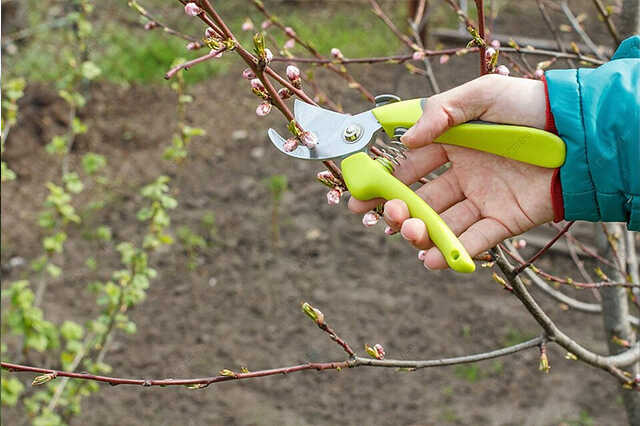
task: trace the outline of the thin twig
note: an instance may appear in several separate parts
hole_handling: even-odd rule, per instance
[[[596,56],[603,61],[607,59],[599,50],[595,44],[591,39],[586,33],[575,16],[574,16],[567,3],[566,0],[561,2],[561,7],[563,12],[576,32],[581,38],[583,41]]]
[[[328,62],[326,67],[340,76],[348,82],[349,87],[357,89],[368,100],[373,103],[374,101],[374,96],[360,83],[345,69],[342,67],[337,67],[334,63]],[[273,15],[268,12],[260,1],[253,0],[254,5],[274,26],[287,33],[286,26],[279,21],[280,20],[274,19]],[[292,38],[296,41],[296,43],[304,48],[315,57],[319,59],[324,59],[324,57],[309,43],[302,39],[296,33],[287,35]]]
[[[514,269],[500,251],[492,250],[495,260],[513,289],[513,293],[518,298],[533,317],[545,331],[549,340],[558,344],[582,361],[588,364],[608,372],[625,385],[635,386],[633,379],[628,378],[620,368],[634,364],[640,359],[640,342],[637,342],[626,351],[616,355],[604,356],[595,353],[585,348],[563,332],[542,309],[532,297],[519,277],[513,273]]]
[[[139,14],[147,19],[151,22],[156,26],[162,28],[165,33],[175,36],[191,42],[197,43],[200,48],[203,44],[196,38],[178,31],[168,26],[162,22],[158,20],[152,15],[141,5],[135,0],[130,0],[129,5],[136,10]]]
[[[606,24],[609,31],[617,47],[621,42],[620,36],[611,18],[611,14],[607,10],[602,3],[601,0],[592,0],[597,9],[600,15],[603,19]]]
[[[524,273],[539,289],[549,296],[575,310],[586,313],[597,314],[602,313],[602,308],[601,304],[584,302],[571,297],[558,290],[555,289],[544,281],[543,279],[530,269],[526,269]],[[513,244],[506,240],[503,243],[511,253],[520,261],[524,261]],[[629,316],[630,323],[636,326],[640,326],[640,318],[632,316]]]
[[[51,375],[51,378],[62,377],[84,380],[89,380],[107,383],[114,386],[123,384],[145,386],[189,386],[196,389],[203,388],[215,383],[277,375],[309,370],[321,371],[331,369],[338,370],[363,366],[389,368],[418,369],[471,363],[509,355],[534,347],[538,347],[544,342],[545,338],[541,336],[516,345],[488,352],[458,357],[428,360],[380,360],[356,356],[344,361],[308,363],[286,367],[250,372],[238,373],[227,370],[224,375],[220,375],[209,377],[181,379],[139,379],[92,375],[87,373],[77,373],[29,366],[5,362],[0,363],[0,367],[11,372],[31,372]]]
[[[570,278],[562,278],[551,274],[541,270],[534,265],[530,265],[530,268],[537,274],[543,278],[560,284],[567,285],[577,288],[592,288],[615,287],[636,288],[640,286],[636,284],[627,282],[614,282],[610,281],[592,282],[583,282],[575,281]],[[500,247],[513,259],[521,265],[526,263],[503,245]]]
[[[514,274],[517,275],[529,266],[550,249],[550,247],[554,245],[556,241],[563,236],[576,221],[571,221],[566,224],[564,228],[560,231],[550,240],[533,256],[527,261],[523,264],[518,267],[514,269]]]
[[[566,53],[566,49],[555,26],[552,21],[546,10],[543,0],[536,0],[537,5],[541,15],[548,29],[553,36],[556,42],[558,48],[562,53]],[[576,66],[572,59],[566,59],[571,68],[576,68]]]
[[[484,6],[484,0],[475,0],[475,2],[478,18],[478,31],[479,35],[483,42],[479,47],[480,71],[481,75],[488,73],[487,66],[488,66],[487,61],[485,57],[486,49],[485,25]]]
[[[193,66],[211,59],[216,58],[216,56],[227,50],[226,46],[216,50],[212,50],[207,54],[192,60],[185,62],[174,67],[168,71],[165,75],[164,79],[169,79],[173,77],[177,72],[183,69],[187,70]]]

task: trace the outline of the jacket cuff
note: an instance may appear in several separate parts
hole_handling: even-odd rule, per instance
[[[582,114],[581,101],[580,73],[585,70],[552,70],[545,73],[545,80],[548,89],[549,105],[554,119],[558,134],[564,141],[566,145],[566,159],[564,164],[560,169],[557,185],[561,185],[564,214],[564,218],[568,220],[578,220],[599,221],[601,217],[596,197],[596,191],[592,179],[589,167],[585,130]]]
[[[561,222],[564,218],[564,203],[562,193],[562,189],[560,177],[559,168],[554,170],[550,186],[550,192],[554,217],[554,222]],[[543,76],[542,79],[545,89],[545,95],[546,107],[545,111],[546,117],[544,130],[552,133],[557,134],[554,117],[551,111],[547,83],[545,76]]]

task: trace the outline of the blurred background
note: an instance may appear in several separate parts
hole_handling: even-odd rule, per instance
[[[186,50],[188,41],[168,35],[160,28],[144,30],[145,20],[124,1],[2,1],[3,172],[2,195],[2,361],[139,378],[214,376],[221,369],[265,369],[312,361],[344,360],[344,353],[299,310],[303,300],[322,310],[328,323],[357,350],[381,342],[390,358],[431,359],[487,351],[533,338],[541,332],[519,303],[482,268],[472,275],[426,271],[401,236],[385,236],[383,223],[367,230],[346,208],[346,196],[338,208],[326,205],[326,188],[314,181],[321,164],[290,160],[273,149],[265,134],[270,126],[283,132],[287,123],[276,110],[263,119],[254,114],[258,101],[240,75],[245,66],[233,53],[199,65],[168,82],[162,77],[178,58],[192,59],[206,52]],[[406,424],[569,425],[622,424],[626,419],[616,383],[603,372],[565,359],[563,351],[550,347],[551,373],[538,372],[538,350],[474,364],[408,372],[361,368],[347,371],[309,372],[215,385],[201,390],[77,384],[57,379],[38,388],[29,386],[33,375],[2,373],[2,424],[73,425],[253,425]],[[265,7],[325,56],[338,47],[347,58],[404,54],[408,50],[371,11],[367,1],[264,1]],[[394,93],[405,99],[433,94],[424,76],[410,73],[403,64],[349,65],[349,73],[372,93]],[[553,40],[534,1],[490,1],[490,31],[512,38]],[[543,306],[564,330],[598,352],[607,352],[600,316],[577,313],[537,292]],[[324,68],[301,64],[307,90],[315,85],[345,111],[359,112],[372,106],[343,80]],[[429,48],[464,47],[470,36],[460,35],[457,17],[445,2],[432,0],[427,10],[426,42]],[[180,2],[141,0],[138,4],[165,25],[201,40],[205,26],[186,15]],[[478,76],[478,56],[470,54],[431,63],[439,86],[446,90]],[[265,18],[249,1],[214,1],[214,6],[247,47],[254,32],[240,30],[248,17],[258,29]],[[584,28],[607,55],[615,47],[590,0],[568,2]],[[539,265],[565,277],[576,270],[562,246],[539,261]],[[550,1],[547,10],[565,44],[580,40],[560,10]],[[379,1],[401,30],[407,31],[408,1]],[[544,227],[527,236],[523,254],[534,254],[554,231]],[[266,43],[275,53],[288,38],[271,27]],[[592,301],[591,292],[569,291],[580,300]],[[290,50],[296,57],[309,54],[297,45]],[[560,60],[551,67],[568,67]]]

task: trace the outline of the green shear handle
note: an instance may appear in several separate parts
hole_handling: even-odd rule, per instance
[[[429,236],[442,253],[449,266],[457,272],[468,273],[475,271],[475,264],[458,239],[448,226],[432,208],[409,188],[393,176],[388,164],[371,159],[367,154],[360,152],[345,158],[342,163],[342,170],[347,188],[356,199],[366,200],[374,198],[401,199],[407,204],[411,216],[422,220],[426,225]],[[434,142],[466,147],[491,153],[542,167],[553,168],[561,166],[565,159],[565,144],[559,137],[543,130],[521,126],[496,124],[485,122],[472,122],[459,125],[449,129],[437,138]],[[371,110],[388,135],[392,136],[398,128],[410,128],[421,117],[425,99],[415,99],[385,105]]]

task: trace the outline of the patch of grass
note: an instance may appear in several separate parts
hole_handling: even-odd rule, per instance
[[[454,371],[456,376],[469,382],[470,383],[475,383],[481,379],[485,376],[484,372],[475,364],[468,365],[460,365],[456,366]]]
[[[503,339],[503,344],[506,346],[512,346],[526,341],[531,339],[535,337],[535,335],[512,327],[509,327],[505,336]]]
[[[206,48],[194,52],[186,51],[186,41],[167,35],[160,29],[148,31],[122,24],[119,20],[108,21],[102,20],[94,23],[96,37],[90,46],[91,60],[103,70],[98,80],[122,83],[143,83],[160,84],[164,82],[163,77],[175,58],[191,59],[206,53]],[[358,11],[366,15],[366,19],[354,18],[354,7],[319,8],[309,7],[286,8],[286,12],[281,6],[273,9],[282,12],[279,18],[286,25],[294,27],[302,39],[309,41],[322,54],[328,56],[332,47],[339,47],[346,57],[383,56],[398,53],[402,46],[382,23],[372,14],[368,15],[368,11]],[[12,76],[21,76],[30,81],[56,82],[66,75],[68,66],[62,59],[62,52],[70,47],[64,32],[69,31],[69,27],[52,30],[31,39],[29,43],[20,47],[17,55],[5,55],[5,71]],[[227,71],[232,63],[241,60],[234,55],[226,55],[220,60],[212,60],[194,67],[186,73],[185,77],[189,83],[201,81]],[[258,29],[263,18],[252,8],[248,7],[244,12],[237,9],[221,11],[241,42],[250,50],[253,32],[247,34],[239,29],[248,12]],[[186,32],[197,36],[204,28],[199,22],[187,21]],[[116,12],[128,20],[138,19],[135,13],[124,5]],[[287,37],[279,30],[274,28],[269,31],[281,45]],[[310,56],[302,47],[296,46],[291,53],[298,56]],[[397,21],[400,25],[405,20],[398,17]],[[269,47],[273,48],[272,42],[268,41]]]
[[[196,52],[190,52],[185,49],[186,42],[174,37],[169,37],[160,31],[133,30],[116,23],[110,23],[100,30],[94,47],[91,48],[93,61],[102,71],[99,80],[120,83],[164,83],[163,77],[175,58],[181,57],[191,59],[206,53],[206,48]],[[57,82],[67,74],[68,66],[62,59],[61,53],[68,48],[61,33],[51,32],[46,40],[37,40],[21,48],[18,55],[13,56],[5,55],[6,70],[12,75],[24,77],[28,81]],[[224,72],[230,65],[232,59],[223,59],[210,61],[193,68],[184,74],[187,82],[197,82]]]
[[[445,408],[440,415],[440,420],[447,423],[454,423],[458,422],[461,418],[457,415],[456,411],[450,408]]]
[[[578,419],[573,419],[565,420],[561,421],[560,426],[594,426],[595,424],[593,417],[585,410],[582,410],[579,415]]]
[[[297,9],[292,13],[282,17],[283,24],[293,26],[303,40],[308,41],[323,55],[328,56],[331,49],[335,47],[339,48],[346,57],[386,56],[398,53],[401,46],[394,36],[382,22],[367,10],[361,11],[363,17],[354,17],[354,9],[342,9],[337,12],[329,8],[318,11],[316,10],[312,13]],[[308,54],[297,46],[294,51],[307,56]],[[280,41],[284,40],[283,36],[274,31]]]
[[[161,83],[166,72],[170,67],[175,58],[192,59],[207,53],[208,49],[204,48],[194,52],[186,50],[186,41],[168,36],[161,31],[152,31],[146,32],[140,31],[136,34],[131,34],[131,30],[125,31],[117,25],[111,25],[102,37],[101,43],[104,47],[104,52],[96,62],[103,71],[103,76],[112,81],[120,83],[126,82],[147,83]],[[229,68],[232,58],[223,58],[219,60],[212,60],[194,67],[184,73],[186,82],[197,82],[217,75],[225,71]]]

